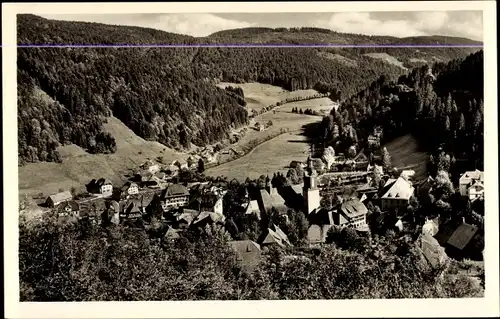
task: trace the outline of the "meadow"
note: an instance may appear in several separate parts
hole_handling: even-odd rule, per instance
[[[281,171],[286,173],[288,164],[293,160],[305,160],[308,155],[309,146],[302,132],[303,126],[309,124],[321,121],[322,117],[310,115],[292,113],[292,108],[298,107],[304,110],[308,108],[318,112],[329,112],[333,106],[333,102],[327,98],[320,98],[310,100],[286,103],[270,111],[257,116],[251,120],[248,130],[237,143],[227,146],[221,153],[219,158],[222,164],[205,170],[205,174],[211,176],[226,176],[230,179],[244,180],[248,177],[257,178],[262,175],[271,174]],[[264,84],[250,83],[243,84],[225,83],[223,85],[239,86],[243,89],[247,103],[247,107],[258,110],[274,102],[275,103],[288,97],[313,95],[319,93],[314,90],[303,90],[290,92],[274,86]],[[253,126],[258,122],[265,125],[270,122],[273,124],[263,131],[254,130]],[[235,159],[233,154],[223,154],[232,148],[247,155]],[[259,145],[253,148],[256,141]],[[266,140],[270,137],[274,137],[270,140]]]
[[[391,157],[392,164],[400,170],[403,169],[411,169],[415,171],[414,180],[417,181],[427,177],[427,165],[429,154],[420,150],[417,140],[410,134],[408,134],[395,139],[392,141],[384,145],[387,149]]]
[[[63,163],[46,162],[32,163],[19,167],[19,194],[37,195],[41,193],[48,195],[57,192],[61,189],[68,190],[73,187],[77,190],[83,191],[85,186],[91,179],[103,177],[109,179],[115,184],[121,186],[126,180],[125,176],[131,169],[135,169],[149,158],[154,160],[161,156],[163,163],[170,163],[176,159],[186,159],[189,155],[172,150],[157,142],[147,141],[139,137],[116,118],[112,117],[104,125],[104,130],[114,135],[117,145],[117,151],[113,154],[88,154],[81,148],[75,145],[67,145],[59,147],[59,151],[63,159]]]

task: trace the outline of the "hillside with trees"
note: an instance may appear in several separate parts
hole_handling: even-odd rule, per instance
[[[447,269],[432,269],[419,251],[418,246],[409,239],[384,238],[372,243],[366,238],[357,236],[354,230],[349,230],[342,243],[327,245],[310,252],[277,247],[264,248],[261,262],[253,272],[247,272],[243,269],[229,243],[231,237],[223,227],[208,226],[204,229],[184,231],[181,237],[173,241],[158,235],[153,226],[147,230],[114,225],[100,226],[84,223],[59,224],[51,218],[40,223],[32,224],[21,223],[19,240],[20,300],[36,302],[47,301],[110,301],[221,300],[284,300],[329,299],[406,298],[468,298],[484,296],[484,288],[477,279],[463,274],[464,262],[452,262]]]
[[[289,90],[314,88],[323,93],[329,93],[333,100],[345,99],[383,74],[396,78],[406,72],[402,67],[363,55],[369,52],[385,52],[405,63],[412,63],[426,56],[433,60],[445,61],[471,53],[475,48],[420,49],[419,53],[412,49],[327,49],[305,48],[213,48],[201,47],[179,48],[110,48],[24,47],[18,49],[18,122],[19,162],[60,161],[57,146],[72,143],[92,153],[114,152],[116,144],[112,136],[102,130],[102,123],[112,114],[142,138],[157,141],[176,150],[186,149],[193,145],[204,146],[228,137],[230,130],[248,124],[242,92],[219,89],[215,85],[218,81],[237,82],[259,82],[280,86]],[[315,40],[322,37],[332,43],[402,43],[405,39],[342,34],[315,28],[262,30],[246,29],[218,33],[205,38],[197,38],[144,28],[107,25],[94,23],[55,21],[31,15],[18,15],[18,44],[24,44],[190,44],[242,42],[259,43],[271,42],[272,36],[279,43],[302,43],[306,38]],[[419,43],[420,37],[410,39],[412,43]],[[436,40],[422,37],[422,43]],[[465,39],[453,39],[460,42],[472,42]]]
[[[482,170],[484,149],[483,136],[483,119],[484,115],[483,96],[483,50],[463,58],[414,69],[409,74],[401,76],[397,81],[391,81],[387,76],[382,76],[365,89],[343,102],[337,111],[333,109],[330,115],[324,118],[321,126],[323,141],[326,145],[335,145],[343,150],[354,144],[369,148],[368,137],[373,134],[376,127],[384,132],[382,142],[410,133],[419,139],[425,149],[435,155],[438,150],[445,152],[452,161],[461,159]]]

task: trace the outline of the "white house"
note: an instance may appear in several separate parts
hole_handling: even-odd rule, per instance
[[[414,188],[410,182],[401,177],[400,177],[396,179],[389,179],[384,186],[385,192],[381,198],[381,206],[382,210],[397,208],[404,208],[408,206],[410,198],[414,195]]]
[[[476,169],[475,171],[467,171],[460,177],[459,182],[459,191],[462,196],[466,196],[470,198],[469,188],[470,190],[473,185],[475,185],[472,190],[472,194],[473,198],[480,192],[484,191],[484,173]],[[482,191],[479,186],[483,187]]]

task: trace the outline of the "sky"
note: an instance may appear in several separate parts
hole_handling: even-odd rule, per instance
[[[338,32],[374,35],[385,35],[398,37],[438,35],[464,37],[479,41],[483,41],[483,26],[482,11],[447,11],[407,12],[366,12],[316,13],[199,13],[171,14],[167,13],[137,14],[80,14],[40,15],[49,19],[76,21],[96,22],[110,24],[147,27],[175,33],[180,33],[198,37],[205,36],[221,30],[250,27],[316,27],[330,29]]]

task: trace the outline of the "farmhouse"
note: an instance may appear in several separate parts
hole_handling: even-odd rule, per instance
[[[126,204],[124,212],[122,213],[120,217],[126,219],[137,219],[142,217],[143,212],[143,208],[141,202],[137,200],[132,200]]]
[[[384,186],[385,191],[381,198],[381,206],[382,210],[385,210],[397,208],[405,208],[408,206],[410,198],[414,195],[414,188],[410,182],[401,177],[395,179],[389,179]]]
[[[80,207],[78,203],[75,201],[72,200],[61,203],[58,207],[58,215],[61,216],[78,216]]]
[[[265,130],[265,126],[262,123],[258,122],[255,125],[255,129],[258,131],[263,131]]]
[[[45,203],[46,203],[47,207],[53,208],[64,202],[71,200],[73,198],[71,192],[67,191],[65,191],[59,193],[48,196]]]
[[[176,229],[172,227],[168,227],[168,230],[165,232],[164,239],[165,240],[173,241],[181,237],[180,236],[178,233],[179,231]]]
[[[100,194],[104,196],[111,196],[113,191],[113,187],[112,183],[108,180],[103,178],[101,178],[98,180],[93,179],[86,185],[88,193]]]
[[[259,263],[261,259],[261,249],[259,245],[253,241],[249,240],[241,240],[237,241],[231,241],[230,244],[233,249],[234,249],[243,268],[248,271],[252,271]]]
[[[460,177],[459,182],[459,191],[462,196],[472,197],[474,198],[478,196],[478,192],[482,192],[482,189],[479,188],[479,186],[484,187],[484,172],[477,170],[473,171],[467,171]],[[475,185],[472,189],[472,193],[468,192],[474,184]]]
[[[123,187],[120,189],[123,194],[127,195],[131,195],[138,194],[139,189],[137,184],[132,182],[126,182]]]

